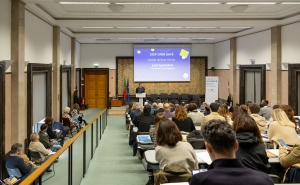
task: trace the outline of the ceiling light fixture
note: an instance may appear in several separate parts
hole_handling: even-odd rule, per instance
[[[82,27],[82,29],[111,29],[115,27],[113,27]]]
[[[141,38],[116,38],[118,39],[131,40],[136,40]]]
[[[157,29],[179,29],[183,27],[152,27],[150,28]]]
[[[108,8],[113,12],[119,12],[124,9],[124,6],[123,5],[111,4],[107,6],[109,7]]]
[[[186,27],[184,28],[191,29],[213,29],[218,27]]]
[[[300,3],[300,2],[281,2],[281,4],[292,4],[299,5]]]
[[[237,5],[233,6],[230,8],[233,12],[240,13],[245,11],[248,7],[248,5]]]
[[[188,6],[188,4],[193,5],[199,4],[202,5],[208,5],[212,4],[210,5],[217,4],[221,4],[218,2],[171,2],[170,4],[176,5],[174,4],[181,5],[187,4]]]
[[[111,4],[108,2],[59,2],[59,4]]]
[[[216,38],[191,38],[194,40],[201,40],[205,39],[208,40],[212,40]]]
[[[135,5],[144,4],[166,4],[163,2],[117,2],[114,4],[124,4],[122,5],[128,4],[126,5],[131,4]]]
[[[124,29],[145,29],[149,27],[117,27],[115,28]]]
[[[218,28],[227,29],[247,29],[252,27],[220,27]]]
[[[263,4],[268,5],[276,4],[276,2],[228,2],[225,4],[238,4],[236,5],[241,4],[249,4],[256,5],[254,4],[261,5],[265,5]]]

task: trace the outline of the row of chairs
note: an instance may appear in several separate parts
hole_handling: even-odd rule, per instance
[[[199,94],[194,94],[192,95],[188,94],[184,94],[184,93],[179,96],[179,94],[177,93],[171,93],[170,96],[166,93],[161,93],[160,95],[156,94],[150,94],[149,100],[152,102],[157,102],[157,99],[160,99],[162,103],[169,102],[174,104],[177,103],[182,103],[180,102],[188,103],[192,103],[190,102],[196,103],[198,107],[200,106],[200,102],[201,102]]]

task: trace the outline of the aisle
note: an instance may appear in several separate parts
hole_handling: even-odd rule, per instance
[[[137,156],[133,157],[132,154],[132,148],[128,145],[128,141],[127,136],[128,132],[125,128],[125,120],[124,116],[108,116],[108,125],[96,151],[94,157],[91,161],[90,166],[86,175],[84,179],[82,180],[81,185],[89,185],[93,184],[108,185],[144,185],[148,181],[148,177],[147,173],[144,169],[142,163],[138,160]]]

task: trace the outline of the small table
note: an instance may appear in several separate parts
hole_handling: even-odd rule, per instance
[[[111,106],[114,107],[118,107],[122,106],[122,100],[117,99],[113,99],[112,101],[111,99]]]

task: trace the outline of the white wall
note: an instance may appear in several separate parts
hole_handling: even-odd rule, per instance
[[[225,41],[221,42],[215,44],[215,48],[214,52],[215,60],[214,65],[215,69],[228,69],[230,68],[226,65],[229,64],[230,64],[230,40]]]
[[[80,49],[81,45],[79,42],[76,42],[76,57],[75,64],[75,68],[79,68],[80,66],[80,51],[81,47]]]
[[[281,32],[282,40],[282,63],[300,63],[300,23],[298,22],[299,23],[292,24],[285,26],[282,27],[282,34]]]
[[[28,11],[25,11],[25,61],[29,61],[31,63],[52,63],[53,61],[53,27]]]
[[[11,58],[11,1],[9,0],[0,0],[0,61],[3,60],[10,60]]]
[[[65,59],[66,61],[65,65],[70,65],[71,63],[71,38],[62,32],[60,32],[60,53],[61,51],[60,56],[60,63],[63,64],[64,62]]]
[[[258,33],[245,36],[237,38],[237,64],[246,64],[250,65],[251,64],[250,59],[255,59],[255,64],[262,64],[271,63],[271,30],[267,30],[267,31],[260,32]]]
[[[116,57],[123,57],[127,56],[132,57],[133,55],[133,45],[131,44],[81,44],[80,61],[81,68],[92,68],[94,63],[98,63],[99,64],[99,68],[105,68],[116,69]],[[214,44],[193,44],[191,50],[191,56],[207,56],[208,58],[208,68],[210,68],[214,66]]]

